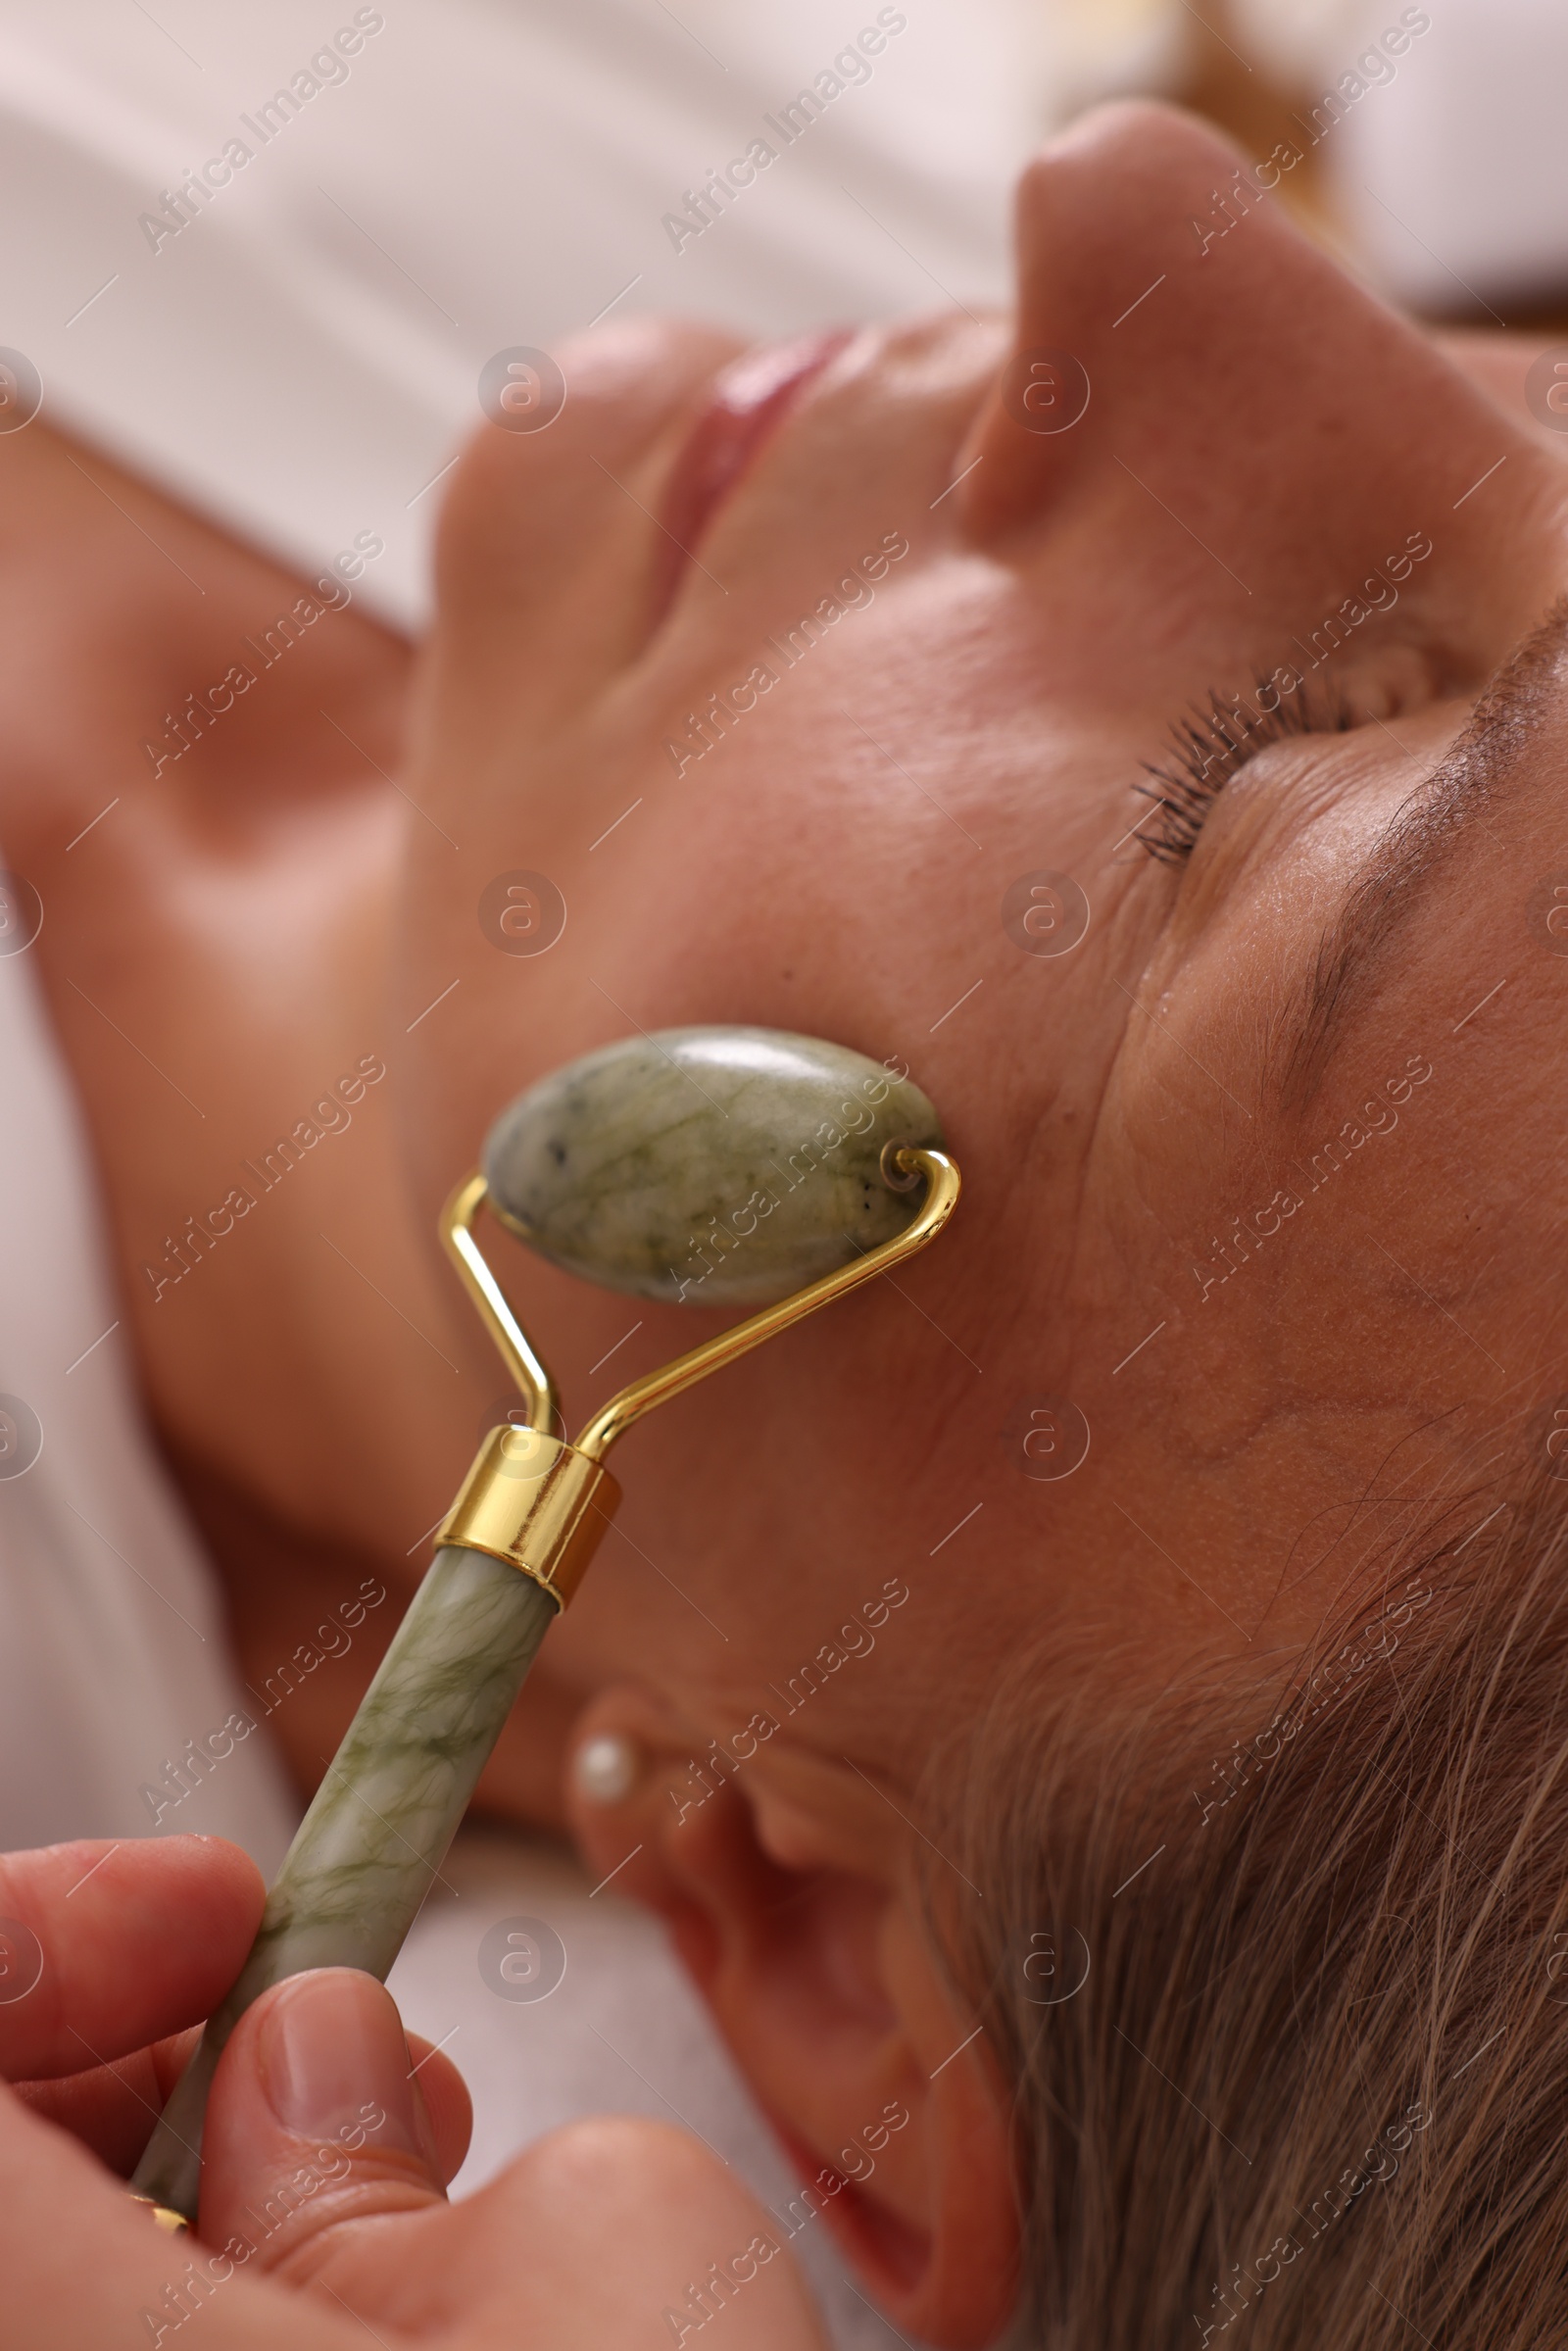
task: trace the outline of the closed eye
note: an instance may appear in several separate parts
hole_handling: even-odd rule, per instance
[[[1154,803],[1154,809],[1133,835],[1157,861],[1179,865],[1191,855],[1207,814],[1226,785],[1262,748],[1288,737],[1345,731],[1358,723],[1339,694],[1298,681],[1292,691],[1280,688],[1278,669],[1255,684],[1250,697],[1225,698],[1211,691],[1206,703],[1180,716],[1170,728],[1170,752],[1162,764],[1143,762],[1145,780],[1132,788]]]

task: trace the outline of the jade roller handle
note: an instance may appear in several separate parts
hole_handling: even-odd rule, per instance
[[[209,2023],[158,2124],[131,2183],[133,2190],[194,2223],[199,2205],[203,2113],[218,2060],[238,2018],[263,1991],[290,1976],[321,1966],[352,1966],[384,1980],[426,1895],[557,1609],[556,1599],[526,1572],[487,1552],[451,1544],[438,1550],[303,1821],[270,1892],[253,1948],[235,1984]]]

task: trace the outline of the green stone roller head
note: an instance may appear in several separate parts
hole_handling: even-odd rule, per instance
[[[908,1079],[839,1046],[772,1031],[735,1027],[674,1030],[616,1043],[557,1071],[514,1102],[494,1124],[482,1158],[491,1206],[501,1222],[552,1261],[591,1281],[643,1297],[710,1306],[770,1303],[901,1234],[909,1221],[908,1199],[887,1188],[879,1162],[887,1145],[940,1148],[943,1133],[931,1103]]]
[[[634,1420],[779,1332],[927,1246],[951,1216],[960,1186],[934,1108],[904,1068],[814,1038],[750,1027],[710,1027],[639,1035],[584,1056],[515,1099],[491,1128],[480,1171],[456,1188],[442,1216],[442,1239],[524,1400],[526,1423],[491,1430],[435,1540],[435,1555],[285,1857],[248,1959],[173,2090],[130,2185],[169,2228],[197,2218],[203,2115],[213,2075],[233,2024],[261,1992],[289,1976],[321,1966],[356,1966],[384,1981],[432,1882],[551,1622],[571,1596],[619,1499],[604,1454]],[[474,1220],[487,1202],[498,1221],[554,1263],[597,1284],[651,1299],[760,1310],[616,1394],[565,1444],[555,1387],[475,1242]]]

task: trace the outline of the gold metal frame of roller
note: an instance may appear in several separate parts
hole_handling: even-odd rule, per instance
[[[619,1495],[617,1484],[602,1464],[611,1445],[641,1416],[808,1315],[922,1249],[944,1228],[958,1199],[961,1178],[955,1162],[944,1151],[889,1145],[882,1154],[883,1175],[895,1189],[908,1189],[923,1175],[926,1195],[907,1227],[897,1237],[625,1387],[594,1414],[571,1445],[553,1436],[552,1424],[561,1416],[556,1385],[517,1321],[473,1234],[474,1220],[490,1194],[483,1174],[474,1173],[456,1188],[442,1212],[441,1238],[526,1405],[527,1426],[492,1430],[435,1542],[465,1543],[508,1560],[541,1584],[561,1607],[568,1602]]]
[[[561,1608],[569,1600],[614,1509],[619,1488],[602,1461],[610,1446],[641,1416],[787,1328],[923,1249],[944,1228],[958,1199],[961,1176],[944,1151],[889,1145],[882,1153],[882,1173],[894,1189],[908,1189],[923,1174],[927,1194],[906,1229],[891,1241],[707,1342],[619,1392],[589,1420],[573,1446],[552,1435],[560,1407],[553,1380],[528,1341],[473,1237],[472,1225],[489,1193],[484,1177],[475,1173],[457,1187],[442,1211],[441,1238],[525,1402],[529,1426],[503,1425],[490,1433],[435,1540],[491,1553],[530,1576]],[[160,2229],[183,2233],[189,2227],[183,2216],[141,2196]],[[899,1186],[895,1170],[909,1180]]]

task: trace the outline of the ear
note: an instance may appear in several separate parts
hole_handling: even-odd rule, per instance
[[[923,1925],[902,1818],[844,1763],[773,1742],[764,1715],[725,1743],[694,1739],[648,1694],[626,1689],[601,1695],[581,1720],[569,1774],[571,1818],[593,1870],[662,1916],[757,2097],[808,2183],[778,2219],[787,2237],[814,2225],[828,2227],[896,2327],[934,2345],[969,2351],[994,2342],[1014,2313],[1020,2242],[1008,2093],[974,2019],[955,1993]]]

